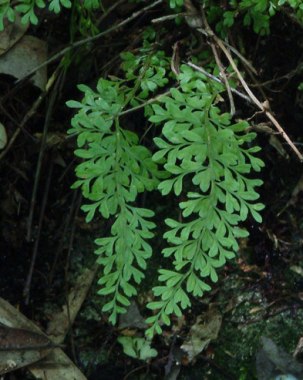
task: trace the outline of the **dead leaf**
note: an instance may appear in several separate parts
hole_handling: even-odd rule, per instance
[[[195,29],[203,27],[203,22],[201,14],[195,6],[192,1],[193,0],[185,0],[184,5],[186,10],[186,14],[185,19],[187,23],[189,26],[190,27]]]
[[[178,76],[180,73],[180,61],[179,48],[179,44],[177,41],[173,46],[173,53],[171,61],[171,69],[176,76]]]
[[[267,124],[269,123],[259,123],[255,125],[252,125],[251,129],[256,130],[258,132],[260,132],[265,133],[270,135],[272,134],[276,134],[276,132]]]
[[[28,29],[29,25],[26,25],[21,22],[21,18],[17,13],[15,16],[15,20],[13,23],[7,20],[3,20],[5,25],[4,30],[0,32],[0,55],[4,54],[6,52],[20,40]]]
[[[55,348],[53,349],[45,350],[50,353],[39,362],[34,361],[35,363],[30,365],[29,369],[34,377],[38,379],[59,380],[86,380],[86,378],[63,351],[59,348]],[[1,298],[0,299],[0,322],[7,326],[12,326],[18,328],[23,328],[43,334],[35,324],[29,320],[10,304]],[[12,370],[16,368],[14,364],[14,359],[9,353],[6,362]],[[27,353],[35,352],[44,355],[44,350],[39,351],[37,350],[26,350],[24,353],[24,359],[27,359]]]
[[[270,135],[269,142],[269,143],[280,155],[286,159],[289,159],[289,155],[288,154],[284,148],[281,142],[277,137],[276,135]]]
[[[62,343],[64,341],[65,337],[68,332],[71,325],[74,321],[85,299],[96,274],[98,268],[96,264],[92,269],[86,268],[83,271],[77,278],[74,287],[70,290],[67,301],[69,306],[64,305],[61,311],[53,315],[51,319],[48,324],[47,334],[52,340],[54,342],[58,344]]]
[[[140,313],[140,312],[137,305],[134,301],[131,301],[131,303],[126,312],[126,313],[120,315],[119,322],[119,329],[131,328],[144,329],[147,327],[145,320]]]
[[[57,146],[61,144],[65,141],[66,137],[66,135],[62,133],[56,132],[49,132],[46,137],[46,144],[48,147],[52,147]],[[41,133],[35,133],[34,136],[38,141],[41,141],[43,137],[43,134]]]
[[[260,307],[256,306],[258,307],[254,307],[249,310],[249,314],[254,314],[258,313],[262,311],[264,311],[264,307]]]
[[[24,78],[28,73],[39,65],[47,60],[47,50],[46,43],[36,37],[25,35],[5,54],[0,57],[0,73],[10,75],[20,80]],[[34,85],[44,91],[46,86],[47,76],[46,67],[36,71],[32,78]]]
[[[237,297],[232,297],[230,298],[229,298],[228,302],[224,310],[224,313],[227,313],[233,310],[237,307],[239,302],[238,301]]]
[[[189,333],[185,341],[181,347],[181,349],[187,353],[190,361],[191,361],[207,347],[211,341],[216,339],[220,330],[221,325],[222,321],[222,316],[219,311],[211,307],[209,310],[198,317],[195,324],[191,328]]]
[[[0,324],[0,375],[28,365],[33,363],[41,359],[47,355],[54,346],[48,338],[35,332],[28,330],[8,327]]]

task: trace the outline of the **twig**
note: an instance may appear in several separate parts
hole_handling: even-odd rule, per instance
[[[76,199],[77,197],[77,191],[74,191],[72,197],[72,201],[71,199],[69,210],[65,219],[64,220],[64,224],[65,225],[60,228],[60,232],[61,236],[57,247],[53,256],[53,261],[48,277],[48,287],[52,284],[57,262],[60,254],[61,254],[64,248],[65,241],[68,234],[68,229],[72,220],[72,217],[74,213]]]
[[[25,299],[25,304],[28,305],[29,303],[30,292],[32,277],[36,260],[38,254],[38,250],[40,239],[43,221],[46,206],[48,197],[51,179],[52,175],[53,167],[53,160],[51,160],[49,171],[46,184],[45,186],[43,199],[40,212],[38,230],[37,236],[35,242],[32,256],[29,270],[23,291],[23,295]]]
[[[211,29],[207,21],[203,8],[201,8],[202,12],[203,22],[205,26],[205,31],[201,31],[204,35],[206,31],[206,33],[209,37],[213,39],[223,52],[230,63],[232,67],[236,73],[244,89],[253,102],[268,118],[273,124],[298,157],[301,162],[303,162],[303,157],[302,155],[291,140],[282,127],[267,107],[265,107],[263,103],[260,102],[250,89],[239,70],[233,59],[221,40],[221,39],[217,37]]]
[[[50,89],[54,83],[55,80],[57,75],[57,69],[53,74],[48,81],[46,88],[46,90],[41,94],[39,96],[30,109],[26,114],[21,122],[19,126],[19,129],[16,130],[13,135],[10,139],[8,144],[5,149],[0,155],[0,160],[3,159],[10,149],[19,135],[22,129],[26,124],[29,119],[33,116],[40,105],[48,93]]]
[[[78,41],[72,43],[68,46],[59,52],[55,54],[50,58],[32,70],[23,78],[15,82],[17,83],[24,80],[32,75],[37,71],[58,59],[66,54],[66,53],[75,48],[96,40],[120,28],[129,23],[135,19],[142,14],[158,5],[164,1],[162,0],[158,0],[136,12],[134,12],[131,16],[117,24],[98,34],[97,35],[88,37]]]
[[[177,13],[169,15],[168,15],[153,19],[150,21],[154,24],[164,22],[169,20],[173,20],[176,19],[177,16],[184,16],[188,13],[184,12],[181,12],[183,13]]]
[[[36,138],[29,132],[16,120],[14,118],[6,109],[2,104],[3,103],[0,103],[0,107],[1,111],[14,125],[20,129],[21,129],[24,134],[25,135],[31,139],[32,141],[37,142],[38,139]]]
[[[186,62],[186,65],[195,69],[214,81],[223,84],[222,80],[219,78],[209,73],[201,67],[200,67],[196,65],[191,62]],[[233,88],[231,88],[231,91],[235,94],[247,101],[247,102],[252,103],[251,99],[246,95],[239,91]]]
[[[142,370],[143,369],[148,368],[148,366],[149,365],[146,364],[142,365],[133,369],[127,374],[123,377],[123,380],[126,380],[130,378],[130,376],[131,376],[135,373]]]
[[[256,79],[256,76],[258,76],[258,72],[257,71],[253,66],[236,48],[225,41],[222,40],[226,47],[228,47],[229,51],[232,51],[241,61],[246,68],[246,70],[248,74],[262,95],[266,100],[266,95],[263,90],[262,88]]]
[[[159,95],[153,98],[152,98],[145,102],[137,106],[131,108],[127,110],[123,111],[118,114],[118,116],[122,116],[136,111],[143,108],[147,105],[157,102],[160,98],[166,96],[170,94],[170,91],[166,91],[166,92]]]
[[[99,26],[101,22],[116,8],[121,4],[125,2],[125,0],[120,0],[116,2],[105,11],[99,19],[98,19],[97,23]]]
[[[215,44],[211,43],[211,47],[215,58],[215,60],[218,66],[220,71],[220,75],[221,75],[226,88],[230,104],[230,113],[232,117],[235,113],[235,107],[233,98],[230,85],[229,84],[227,77],[225,73],[225,70],[219,58],[217,50]]]
[[[76,219],[78,215],[81,206],[82,200],[82,195],[78,192],[74,192],[73,199],[73,207],[71,208],[70,217],[71,217],[73,212],[74,214],[70,235],[69,240],[68,250],[66,259],[66,263],[64,268],[65,286],[64,285],[65,291],[65,299],[66,305],[67,319],[69,327],[70,335],[70,341],[71,351],[75,362],[77,357],[75,347],[74,336],[73,332],[71,328],[72,327],[73,319],[71,313],[69,294],[68,281],[68,275],[70,260],[71,255],[74,242],[76,227]],[[96,273],[97,269],[93,272]],[[93,277],[94,279],[94,274]]]
[[[54,103],[56,96],[56,89],[60,83],[57,79],[56,86],[51,95],[49,105],[47,109],[44,125],[43,133],[41,143],[38,160],[33,189],[30,205],[29,218],[28,216],[27,229],[26,240],[29,242],[31,239],[31,230],[34,211],[36,199],[37,192],[41,169],[43,157],[46,145],[47,135],[49,125]]]
[[[260,86],[260,87],[264,87],[270,84],[280,81],[284,79],[287,79],[288,81],[294,77],[295,75],[300,74],[303,70],[303,64],[301,63],[299,63],[296,68],[285,74],[281,76],[268,80],[257,85],[256,84],[252,84],[249,86],[253,87]]]
[[[258,75],[257,71],[256,70],[248,60],[234,47],[225,41],[222,40],[222,41],[224,44],[226,46],[237,56],[248,69],[256,75]]]
[[[65,295],[66,305],[67,317],[70,328],[72,326],[72,322],[70,306],[70,301],[68,295],[68,276],[69,264],[73,246],[75,236],[76,226],[76,218],[80,209],[81,204],[82,200],[82,196],[81,194],[78,196],[79,191],[74,193],[76,194],[73,198],[75,206],[72,211],[75,211],[70,234],[69,242],[68,251],[66,259],[66,263],[64,268],[65,278]],[[74,358],[76,358],[76,354],[73,336],[72,332],[70,335],[70,339],[72,351]],[[95,272],[96,274],[96,270],[95,268]],[[78,198],[76,201],[77,196]]]
[[[303,162],[303,156],[286,133],[280,124],[273,115],[256,97],[252,92],[245,81],[241,74],[232,58],[227,50],[220,40],[216,38],[218,44],[225,54],[230,63],[237,75],[240,81],[248,95],[255,104],[268,118],[273,124],[298,157],[301,162]]]

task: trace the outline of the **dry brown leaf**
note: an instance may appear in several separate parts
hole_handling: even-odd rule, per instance
[[[35,364],[30,364],[29,369],[34,377],[38,379],[59,380],[68,380],[72,379],[77,380],[86,380],[86,378],[78,368],[73,363],[63,351],[59,348],[53,348],[55,349],[29,350],[24,350],[23,355],[23,362],[27,361]],[[44,335],[35,324],[29,320],[15,308],[3,299],[0,297],[0,323],[16,328],[24,328],[42,335]],[[11,371],[17,368],[16,364],[16,360],[14,356],[12,356],[12,351],[2,351],[7,354],[6,362],[7,368],[6,372]],[[37,355],[36,360],[33,360],[33,353]],[[46,357],[36,363],[41,358],[45,356]],[[1,360],[5,360],[4,355]],[[51,362],[51,368],[49,365]]]
[[[182,350],[187,353],[189,361],[191,361],[207,347],[211,341],[216,339],[220,330],[222,321],[222,316],[219,311],[214,308],[210,306],[209,310],[197,317],[195,324],[191,328],[189,333],[185,341],[181,347]]]
[[[46,43],[35,37],[26,35],[4,54],[0,58],[0,73],[10,75],[20,80],[24,78],[32,70],[47,60],[47,50]],[[46,67],[36,71],[32,78],[34,85],[44,91],[46,86],[47,76]]]

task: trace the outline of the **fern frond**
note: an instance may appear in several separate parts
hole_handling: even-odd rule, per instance
[[[158,300],[150,303],[147,307],[158,312],[146,320],[153,325],[147,331],[148,335],[161,332],[161,321],[165,324],[170,324],[169,317],[172,313],[180,317],[182,310],[191,305],[188,295],[201,296],[212,288],[207,283],[208,277],[213,283],[218,280],[217,269],[223,266],[227,259],[233,258],[238,249],[237,238],[248,236],[247,232],[239,227],[239,223],[245,220],[250,213],[257,221],[261,221],[260,211],[264,206],[260,203],[255,203],[259,196],[255,189],[263,181],[250,179],[249,175],[252,169],[259,170],[264,165],[262,161],[254,156],[255,149],[251,150],[245,143],[251,142],[255,137],[254,133],[245,134],[248,124],[244,121],[233,124],[229,114],[221,113],[215,103],[218,92],[206,80],[203,76],[188,72],[188,68],[183,67],[186,71],[181,73],[180,90],[172,89],[170,95],[161,100],[162,105],[153,105],[154,114],[149,120],[156,123],[163,122],[163,137],[154,139],[159,149],[154,155],[154,159],[163,163],[166,170],[171,176],[159,184],[159,189],[163,195],[173,192],[178,196],[190,180],[192,191],[187,192],[187,200],[180,202],[179,206],[182,213],[182,222],[167,218],[166,223],[170,229],[163,235],[170,246],[163,250],[164,257],[173,257],[174,271],[160,270],[159,281],[164,284],[154,288],[154,293]]]

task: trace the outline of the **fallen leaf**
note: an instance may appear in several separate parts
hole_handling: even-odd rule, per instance
[[[176,42],[173,46],[173,53],[171,61],[171,68],[174,74],[177,76],[180,74],[180,68],[179,70],[180,64],[180,60],[179,49],[178,42]]]
[[[0,73],[10,75],[20,80],[24,78],[30,71],[34,69],[42,63],[46,61],[47,57],[47,52],[46,43],[36,37],[25,35],[5,54],[0,57]],[[45,67],[36,71],[32,78],[34,85],[44,91],[46,86],[47,78],[46,68]]]
[[[0,375],[28,365],[37,361],[46,356],[54,346],[52,342],[47,337],[32,331],[23,329],[7,327],[7,326],[0,325]]]
[[[147,327],[147,323],[146,325],[145,320],[141,315],[137,305],[133,300],[130,305],[127,309],[126,313],[120,315],[119,322],[119,329],[131,328],[144,329]]]
[[[264,310],[264,308],[262,307],[252,307],[254,308],[250,309],[249,314],[255,314],[259,312]]]
[[[21,18],[17,13],[15,19],[13,23],[7,20],[4,21],[5,26],[3,31],[0,32],[0,55],[4,54],[21,39],[27,30],[29,26],[30,25],[26,25],[21,22]]]
[[[222,315],[214,308],[210,307],[208,311],[197,317],[195,324],[191,328],[186,340],[180,348],[188,354],[189,361],[191,361],[207,347],[211,341],[216,339],[220,330],[221,325],[222,321]]]
[[[274,135],[270,135],[269,142],[269,143],[280,155],[286,159],[289,159],[289,157],[288,153],[287,153],[279,139]]]

